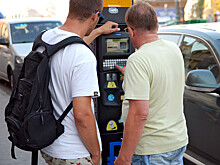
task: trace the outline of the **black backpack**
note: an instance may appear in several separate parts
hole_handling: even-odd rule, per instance
[[[74,36],[67,38],[60,42],[54,45],[50,45],[42,41],[41,37],[45,31],[39,34],[35,40],[32,50],[25,58],[18,80],[13,90],[8,104],[5,110],[5,118],[10,136],[9,135],[9,139],[12,143],[11,153],[13,158],[15,158],[14,150],[14,146],[26,151],[31,151],[36,153],[39,150],[53,143],[64,131],[64,127],[61,123],[64,118],[72,108],[72,101],[57,121],[52,113],[54,109],[52,104],[48,87],[50,79],[50,73],[49,60],[55,53],[68,45],[76,43],[80,43],[88,46],[80,37]],[[36,50],[40,47],[44,47],[45,49],[42,53]],[[33,154],[32,156],[32,162],[33,160]]]

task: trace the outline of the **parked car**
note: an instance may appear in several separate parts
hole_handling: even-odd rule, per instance
[[[189,137],[189,143],[188,148],[184,156],[185,159],[196,164],[220,164],[220,95],[220,55],[220,23],[203,23],[205,24],[177,25],[161,28],[160,27],[158,33],[159,37],[176,43],[180,48],[182,52],[185,64],[186,82],[186,86],[184,96],[184,113],[185,113]]]
[[[4,16],[0,11],[0,19],[3,19],[4,17]]]
[[[58,20],[54,19],[42,18],[30,18],[26,19],[0,19],[0,78],[9,81],[11,86],[13,86],[15,78],[16,80],[22,66],[24,58],[31,50],[33,43],[34,40],[39,33],[44,30],[48,30],[55,27],[61,26],[63,24]]]
[[[169,16],[165,16],[161,17],[158,17],[158,21],[159,27],[164,27],[172,25],[175,25],[176,24],[176,20],[171,19],[171,17]]]

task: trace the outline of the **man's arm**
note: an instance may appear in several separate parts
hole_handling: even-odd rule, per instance
[[[125,123],[123,139],[122,144],[119,155],[118,159],[116,159],[115,164],[116,165],[131,165],[131,159],[138,144],[138,142],[139,142],[143,132],[144,126],[146,124],[147,118],[149,111],[149,102],[146,100],[129,100],[129,110],[127,118]]]
[[[99,36],[103,34],[109,34],[115,32],[120,31],[120,28],[118,28],[118,24],[114,22],[109,21],[107,22],[103,25],[100,27],[95,29],[91,32],[89,36],[85,36],[83,39],[88,45],[92,43],[91,42]]]
[[[86,97],[77,97],[73,98],[73,107],[75,123],[80,136],[86,147],[91,155],[93,163],[96,165],[100,162],[101,156],[100,148],[97,135],[96,124],[95,117],[92,111],[91,104],[91,97],[87,96],[89,97],[84,96]]]

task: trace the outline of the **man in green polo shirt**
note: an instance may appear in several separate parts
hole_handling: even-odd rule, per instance
[[[157,34],[158,24],[156,13],[152,6],[144,2],[138,2],[138,3],[129,8],[126,14],[126,19],[127,27],[132,43],[138,50],[129,57],[125,70],[124,77],[123,87],[125,94],[122,110],[122,113],[124,122],[124,134],[121,148],[118,159],[115,161],[115,165],[128,165],[132,164],[137,165],[147,164],[154,165],[167,165],[165,164],[178,165],[183,164],[183,153],[185,152],[188,139],[186,123],[183,111],[183,98],[185,81],[184,64],[181,52],[176,44],[165,40],[159,39]],[[118,66],[116,67],[123,72],[124,70]]]

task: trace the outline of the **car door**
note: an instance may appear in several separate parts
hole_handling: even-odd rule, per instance
[[[2,45],[0,43],[0,67],[4,64],[2,64],[2,60],[3,52]],[[2,38],[2,27],[3,23],[1,21],[0,26],[0,38]],[[2,77],[2,73],[0,68],[0,78]]]
[[[219,141],[220,133],[220,99],[218,94],[212,93],[203,93],[185,89],[184,102],[184,111],[186,118],[189,136],[189,148],[200,155],[217,163],[220,163],[220,139]],[[184,58],[185,68],[186,75],[190,70],[201,69],[207,69],[211,71],[215,77],[218,83],[220,82],[219,77],[219,62],[218,62],[214,52],[213,53],[210,46],[205,40],[198,38],[190,36],[185,36],[182,43],[181,48],[182,53]]]
[[[11,55],[9,48],[9,46],[5,45],[0,45],[0,53],[1,51],[0,56],[0,76],[4,79],[8,79],[7,72],[8,60]],[[1,37],[2,37],[8,40],[9,39],[8,28],[7,24],[5,22],[2,26]]]

